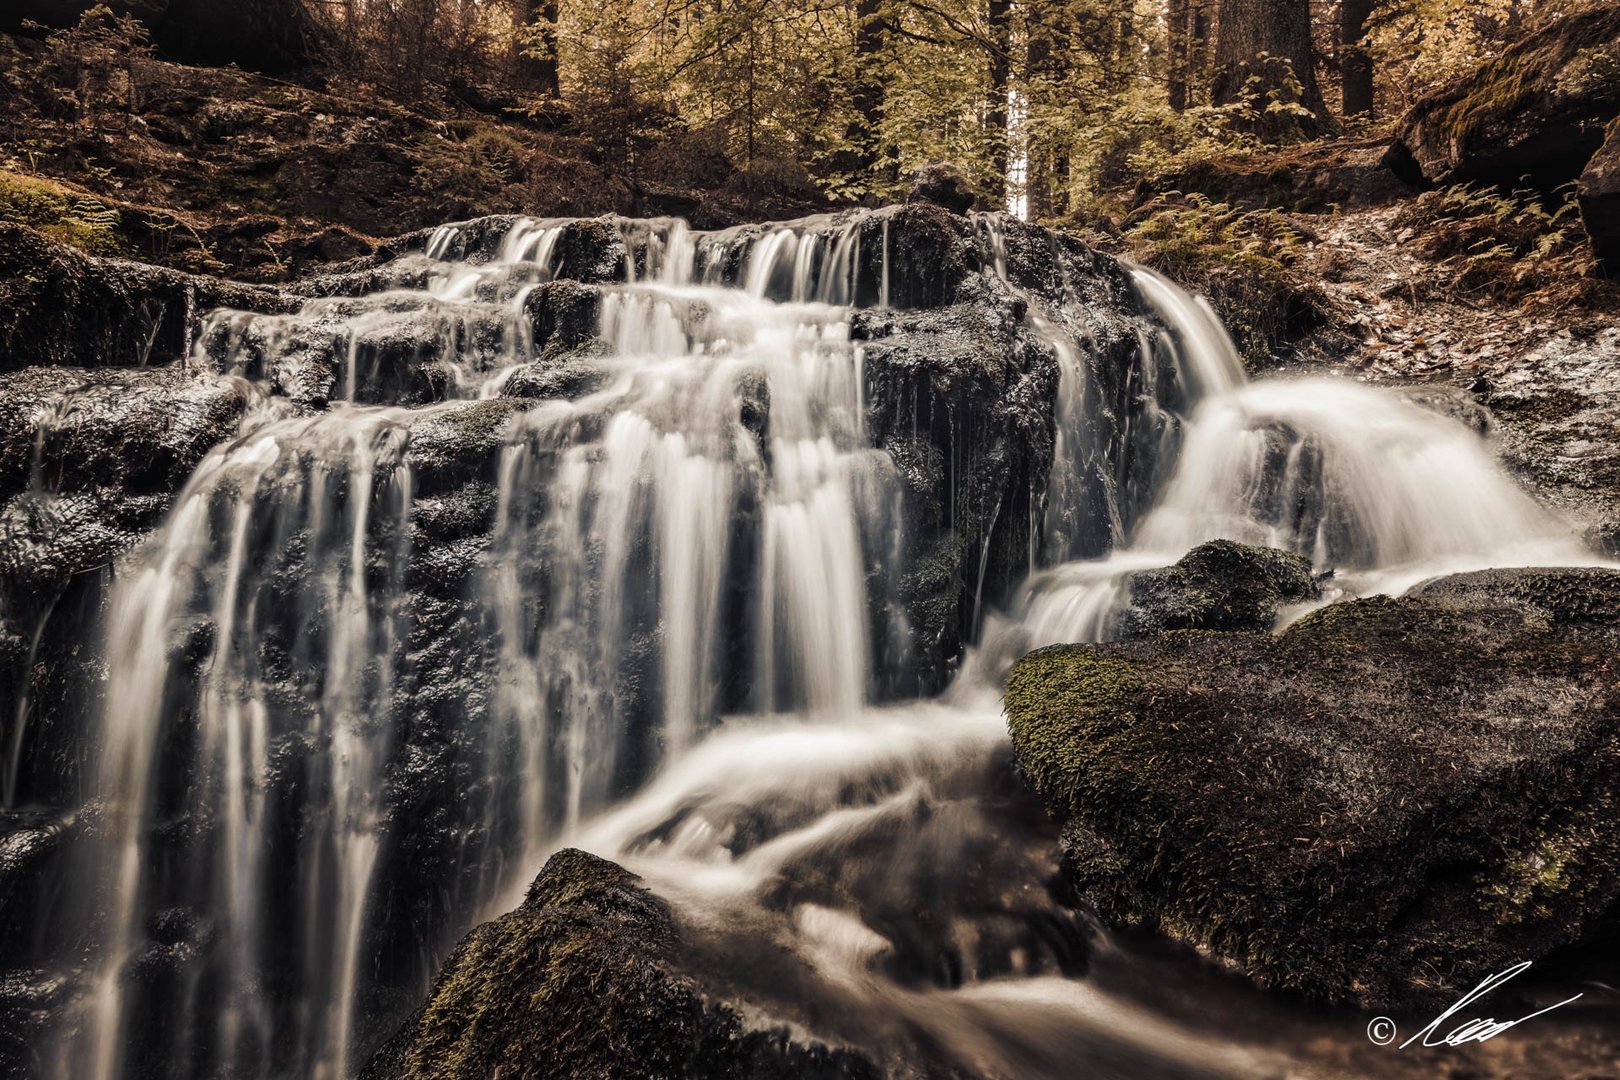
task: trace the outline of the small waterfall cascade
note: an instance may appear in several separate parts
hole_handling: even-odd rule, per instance
[[[351,295],[315,296],[289,315],[207,315],[192,359],[306,394],[297,406],[261,404],[194,472],[161,531],[120,569],[107,621],[108,706],[97,738],[102,822],[77,884],[104,900],[94,947],[100,962],[60,1075],[119,1080],[155,1066],[168,1076],[344,1080],[413,1005],[442,951],[473,922],[509,906],[551,849],[572,842],[631,865],[694,918],[729,935],[768,934],[810,958],[845,1012],[884,1018],[842,1034],[856,1041],[897,1020],[1006,1075],[1062,1076],[1118,1006],[1075,982],[1089,926],[1045,895],[1056,848],[996,787],[1007,745],[996,698],[1008,662],[1041,643],[1107,638],[1132,570],[1169,564],[1198,542],[1225,536],[1304,552],[1351,589],[1380,588],[1467,566],[1596,561],[1497,470],[1477,433],[1381,392],[1338,379],[1250,382],[1211,309],[1145,269],[1129,275],[1140,305],[1129,372],[1106,372],[1077,290],[1031,293],[1012,286],[1004,223],[979,218],[986,277],[1051,367],[1052,461],[1028,503],[1028,582],[1010,599],[982,587],[1001,503],[991,510],[982,549],[962,563],[980,639],[944,696],[895,705],[880,689],[922,649],[899,595],[920,556],[900,450],[879,449],[870,419],[875,379],[861,319],[904,310],[920,288],[891,256],[891,217],[880,210],[699,234],[677,220],[511,220],[442,227]],[[1142,1017],[1122,1059],[1245,1072],[1252,1058]],[[760,1001],[783,991],[758,967]],[[535,331],[574,318],[578,334]]]
[[[377,877],[380,860],[401,858],[392,790],[415,764],[405,698],[425,619],[413,538],[438,530],[446,499],[417,492],[416,464],[442,437],[493,415],[494,463],[474,575],[450,589],[488,653],[474,700],[459,702],[461,759],[437,764],[467,779],[438,888],[456,905],[454,933],[524,885],[558,831],[577,827],[656,764],[696,744],[723,712],[844,716],[867,705],[874,685],[874,639],[903,664],[906,625],[867,583],[897,578],[907,550],[897,473],[865,433],[861,346],[851,339],[848,304],[865,283],[859,261],[862,217],[696,235],[678,221],[609,222],[627,254],[593,309],[589,375],[575,391],[524,409],[500,409],[504,383],[537,358],[530,298],[578,258],[570,240],[601,222],[516,221],[497,239],[454,226],[439,230],[374,293],[314,298],[293,315],[210,314],[192,359],[258,378],[328,366],[331,404],[322,412],[261,408],[196,470],[163,529],[119,578],[107,627],[110,696],[97,778],[107,824],[83,874],[110,898],[100,926],[101,969],[85,1002],[82,1037],[62,1059],[62,1075],[114,1080],[155,1059],[174,1076],[348,1077],[378,1033],[359,1031],[381,944],[411,928],[385,925],[397,883]],[[446,401],[409,407],[366,404],[368,386],[402,346],[413,369],[438,368]],[[152,938],[205,956],[154,973]]]

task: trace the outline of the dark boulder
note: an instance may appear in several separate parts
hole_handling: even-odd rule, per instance
[[[1611,273],[1620,269],[1620,123],[1611,123],[1608,137],[1580,175],[1577,193],[1582,219],[1596,257]]]
[[[805,1044],[785,1031],[762,1031],[746,1025],[736,1007],[711,995],[702,980],[682,970],[683,935],[668,907],[621,867],[575,849],[553,855],[515,911],[473,930],[448,957],[422,1007],[361,1073],[362,1080],[481,1080],[495,1075],[520,1080],[557,1076],[609,1080],[630,1076],[727,1078],[804,1077],[823,1080],[878,1076],[878,1070],[858,1054]]]
[[[1135,573],[1129,580],[1130,605],[1123,617],[1122,631],[1129,637],[1147,636],[1166,630],[1269,631],[1283,605],[1313,601],[1321,595],[1308,560],[1292,553],[1217,540],[1196,547],[1173,566]]]
[[[1125,644],[1047,648],[1021,660],[1006,687],[1009,724],[1023,772],[1064,826],[1065,853],[1076,889],[1110,921],[1156,927],[1240,967],[1262,984],[1374,1007],[1452,1000],[1488,974],[1611,930],[1620,886],[1620,840],[1612,830],[1620,752],[1620,574],[1598,570],[1491,571],[1440,580],[1403,599],[1375,598],[1338,604],[1309,615],[1282,635],[1175,633]]]
[[[0,260],[8,269],[0,284],[0,371],[51,364],[79,367],[138,367],[164,364],[188,352],[196,314],[221,306],[256,311],[287,311],[292,302],[278,290],[250,286],[124,260],[90,257],[23,226],[0,223]]]
[[[945,163],[935,162],[920,168],[913,176],[913,181],[906,200],[913,203],[931,203],[958,214],[965,213],[972,209],[977,199],[970,182],[960,171]]]
[[[1405,116],[1389,159],[1392,167],[1408,181],[1447,184],[1470,182],[1516,186],[1525,178],[1546,192],[1577,178],[1603,142],[1606,125],[1620,113],[1620,4],[1607,3],[1554,22],[1509,48],[1471,74],[1421,98]]]

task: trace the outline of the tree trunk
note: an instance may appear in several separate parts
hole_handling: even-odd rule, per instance
[[[1229,104],[1241,98],[1250,86],[1262,96],[1257,105],[1263,110],[1268,95],[1281,91],[1283,100],[1295,101],[1313,113],[1313,119],[1262,112],[1258,125],[1268,135],[1294,134],[1315,135],[1331,124],[1316,77],[1309,0],[1223,0],[1220,6],[1212,96],[1215,104]],[[1290,78],[1289,68],[1297,90],[1285,90]]]
[[[1188,54],[1189,105],[1199,101],[1199,93],[1207,86],[1210,57],[1210,0],[1191,0],[1192,7]]]
[[[1371,119],[1374,112],[1374,70],[1372,58],[1365,46],[1367,24],[1374,0],[1341,0],[1340,15],[1342,109],[1346,117],[1361,116]]]
[[[519,28],[535,27],[537,31],[534,37],[518,41],[513,70],[520,85],[534,90],[545,97],[556,98],[560,96],[558,53],[558,0],[515,0],[514,21]]]
[[[858,118],[846,132],[846,141],[852,148],[853,159],[859,172],[873,173],[878,163],[879,130],[883,119],[886,90],[881,68],[883,55],[887,41],[887,27],[882,17],[883,0],[858,0],[856,7],[855,46],[855,76],[851,99]]]
[[[1189,0],[1169,0],[1167,14],[1168,74],[1168,98],[1170,107],[1178,112],[1184,111],[1189,105],[1189,82],[1191,50],[1191,33]]]
[[[991,45],[990,54],[990,74],[986,112],[986,128],[990,139],[992,168],[1004,192],[1008,174],[1008,94],[1010,82],[1010,68],[1012,0],[989,0],[988,10]]]
[[[1026,9],[1026,59],[1030,106],[1052,103],[1051,94],[1063,95],[1070,57],[1071,33],[1064,13],[1058,4],[1043,8],[1036,4]],[[1027,145],[1026,190],[1029,220],[1049,221],[1061,218],[1066,211],[1070,165],[1066,145],[1038,140],[1039,129],[1030,124],[1031,136]]]

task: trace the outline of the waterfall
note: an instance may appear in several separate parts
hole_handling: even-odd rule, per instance
[[[200,890],[219,939],[208,991],[190,987],[191,1007],[206,1010],[204,1041],[220,1058],[199,1068],[265,1076],[283,1038],[327,1064],[338,1060],[349,1039],[366,904],[379,843],[381,767],[388,750],[387,712],[398,633],[393,608],[407,553],[411,482],[396,411],[371,411],[269,421],[202,462],[140,567],[115,590],[108,627],[110,696],[98,784],[105,797],[104,850],[96,856],[110,871],[105,960],[87,1022],[94,1035],[85,1058],[64,1061],[65,1076],[117,1077],[130,1023],[123,982],[145,918],[180,898],[172,890]],[[298,705],[304,812],[315,817],[297,837],[285,836],[266,786],[272,751],[287,752],[288,731],[271,729],[276,685],[269,664],[290,665],[308,690]],[[333,987],[330,1009],[279,1017],[256,991],[263,967],[291,947],[303,980]],[[156,875],[149,831],[160,816],[188,830],[200,861],[167,881]],[[278,942],[267,927],[267,897],[287,878],[270,854],[290,843],[295,882],[287,882],[300,942]],[[308,586],[287,596],[277,585],[294,569],[307,573]],[[175,711],[185,710],[195,730],[176,746]],[[176,793],[177,771],[190,772],[190,783]],[[193,758],[180,766],[165,755]]]
[[[379,269],[362,296],[316,296],[291,315],[210,314],[192,359],[277,384],[299,402],[259,408],[195,470],[162,530],[120,567],[106,626],[108,704],[96,738],[103,826],[77,884],[107,900],[95,937],[99,965],[62,1076],[117,1080],[158,1061],[168,1077],[347,1077],[389,1031],[443,949],[475,919],[511,904],[550,849],[569,841],[630,864],[699,920],[773,928],[862,1009],[900,1018],[1013,1074],[1058,1068],[1007,1016],[1029,992],[1054,1026],[1073,1021],[1073,914],[1036,894],[1052,869],[1052,837],[1030,837],[989,790],[1006,738],[996,699],[1006,665],[1031,646],[1108,636],[1132,570],[1169,564],[1198,542],[1226,536],[1304,552],[1351,589],[1394,587],[1455,567],[1595,560],[1500,473],[1476,433],[1382,392],[1339,379],[1248,381],[1213,311],[1149,270],[1134,271],[1136,356],[1126,372],[1106,372],[1078,291],[1015,286],[1004,220],[979,218],[986,289],[998,282],[1034,354],[1054,370],[1052,463],[1035,492],[991,492],[979,546],[960,567],[980,638],[939,700],[892,704],[881,695],[918,649],[896,595],[919,554],[901,468],[870,431],[870,343],[855,332],[862,309],[900,304],[916,290],[891,250],[891,211],[699,233],[678,221],[511,220],[441,227],[419,252]],[[1028,582],[1011,598],[986,589],[993,540],[1026,513]],[[982,895],[957,896],[940,869],[974,864],[994,872]],[[833,883],[810,898],[768,889],[813,864]],[[1214,1050],[1182,1031],[1171,1054],[1198,1061]],[[920,919],[914,890],[927,886],[939,909]],[[421,776],[433,781],[431,807],[411,801]],[[451,550],[465,574],[423,552]],[[1011,998],[987,980],[1023,979]]]

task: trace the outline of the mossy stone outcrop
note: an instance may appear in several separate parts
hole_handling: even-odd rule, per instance
[[[0,280],[0,372],[31,365],[62,365],[80,367],[139,367],[164,364],[187,353],[197,314],[220,307],[266,312],[290,310],[293,301],[279,290],[236,283],[120,259],[91,257],[23,226],[0,222],[0,260],[7,272]]]
[[[1005,692],[1009,724],[1022,772],[1063,824],[1065,853],[1075,887],[1109,921],[1157,928],[1239,966],[1261,984],[1375,1008],[1453,999],[1488,974],[1611,930],[1620,886],[1620,838],[1611,827],[1620,793],[1620,574],[1601,570],[1492,571],[1441,580],[1404,599],[1374,598],[1337,604],[1309,615],[1282,634],[1177,632],[1126,644],[1057,647],[1033,653],[1017,665]]]
[[[1171,567],[1140,572],[1130,577],[1130,606],[1122,617],[1122,632],[1129,637],[1147,636],[1165,630],[1270,630],[1284,605],[1312,601],[1321,595],[1308,560],[1291,552],[1248,546],[1224,539],[1199,545]]]
[[[423,1006],[362,1072],[362,1080],[485,1080],[494,1076],[523,1080],[568,1076],[576,1080],[644,1078],[802,1078],[846,1080],[879,1076],[877,1069],[858,1055],[797,1042],[783,1032],[748,1029],[734,1007],[710,997],[700,979],[681,971],[681,933],[669,908],[622,867],[571,848],[551,857],[517,910],[473,930],[449,956]]]
[[[1549,191],[1578,177],[1605,139],[1605,128],[1620,112],[1620,4],[1607,3],[1556,21],[1507,49],[1473,73],[1419,99],[1403,120],[1389,163],[1405,178],[1439,184],[1473,182],[1519,186],[1526,175],[1537,186]]]

